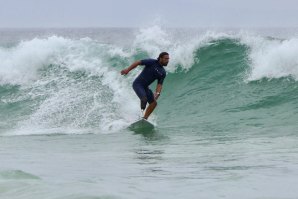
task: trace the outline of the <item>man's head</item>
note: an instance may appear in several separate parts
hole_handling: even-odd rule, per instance
[[[160,53],[158,58],[157,59],[162,66],[167,66],[167,65],[169,61],[169,54],[167,52],[164,52]]]

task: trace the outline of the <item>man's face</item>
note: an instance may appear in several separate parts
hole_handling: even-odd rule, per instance
[[[169,59],[169,55],[164,55],[164,56],[160,58],[160,62],[162,66],[167,66],[170,58]]]

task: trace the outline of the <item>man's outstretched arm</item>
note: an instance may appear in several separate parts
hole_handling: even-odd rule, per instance
[[[135,68],[142,63],[141,62],[140,60],[138,61],[137,61],[132,64],[127,68],[121,71],[121,75],[127,75],[131,70]]]

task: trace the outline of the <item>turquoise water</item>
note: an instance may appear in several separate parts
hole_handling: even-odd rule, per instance
[[[298,134],[297,130],[298,98],[298,41],[295,30],[287,31],[278,29],[269,31],[170,29],[153,26],[145,29],[97,29],[1,30],[0,45],[0,153],[0,194],[1,198],[122,198],[219,198],[288,199],[297,198],[298,193],[295,188],[298,181]],[[124,78],[119,72],[135,60],[150,57],[156,58],[160,51],[169,51],[171,60],[167,68],[168,73],[157,108],[150,120],[156,126],[153,131],[133,132],[126,127],[140,116],[139,102],[131,87],[131,83],[141,70],[141,66]]]

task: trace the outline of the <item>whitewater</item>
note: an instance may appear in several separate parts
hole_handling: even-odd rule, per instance
[[[198,198],[215,199],[219,198],[246,199],[297,199],[298,169],[298,31],[294,29],[247,30],[233,29],[218,30],[206,29],[169,29],[155,25],[145,28],[33,29],[0,29],[0,198],[9,199],[27,198],[84,199],[107,198]],[[132,88],[132,83],[143,67],[139,67],[126,76],[121,76],[119,72],[137,60],[157,57],[162,50],[170,53],[170,62],[166,68],[167,74],[157,108],[149,120],[156,126],[151,132],[133,132],[126,127],[140,117],[139,101]]]

